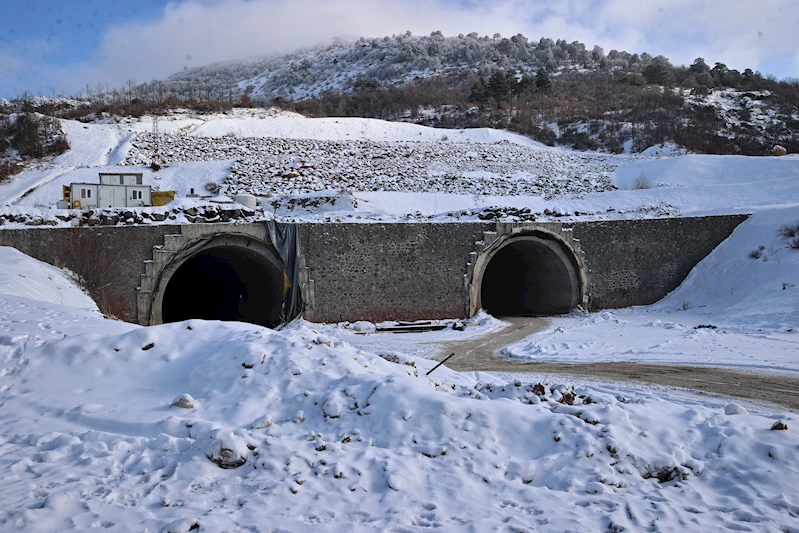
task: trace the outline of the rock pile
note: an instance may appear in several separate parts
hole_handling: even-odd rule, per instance
[[[184,223],[207,223],[245,221],[250,222],[263,219],[263,213],[245,208],[208,205],[208,206],[163,208],[113,209],[61,210],[54,216],[43,216],[39,214],[16,213],[18,214],[0,213],[0,226],[7,224],[21,224],[27,226],[57,226],[61,225],[102,226],[155,224],[164,222],[177,224]]]
[[[269,138],[201,137],[168,134],[159,136],[159,150],[166,163],[235,159],[230,171],[219,192],[229,196],[245,193],[261,196],[305,194],[325,190],[425,192],[456,194],[547,196],[605,191],[615,189],[609,178],[616,167],[617,156],[542,149],[517,145],[505,141],[489,144],[446,142],[404,142],[330,141]],[[141,133],[132,141],[132,146],[124,165],[145,165],[151,163],[153,139],[151,133]]]

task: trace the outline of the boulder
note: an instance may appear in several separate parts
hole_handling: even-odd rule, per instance
[[[239,467],[246,463],[250,450],[247,442],[241,435],[237,435],[232,431],[219,428],[204,433],[196,439],[195,444],[206,456],[209,460],[221,468],[226,469],[231,469]]]
[[[196,402],[192,396],[188,394],[184,393],[172,400],[171,406],[176,407],[187,409],[191,409],[195,407]]]

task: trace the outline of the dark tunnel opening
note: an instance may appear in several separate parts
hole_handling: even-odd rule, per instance
[[[521,239],[503,246],[490,260],[482,277],[481,294],[482,307],[493,316],[532,316],[567,313],[578,304],[579,287],[574,268],[564,254],[559,254],[550,246],[537,239]]]
[[[173,273],[164,292],[162,307],[163,322],[168,323],[191,319],[198,319],[247,322],[269,327],[274,327],[280,323],[284,296],[284,274],[277,266],[258,253],[238,247],[215,247],[198,253],[187,260]]]

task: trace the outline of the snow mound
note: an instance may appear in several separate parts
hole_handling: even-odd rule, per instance
[[[799,180],[799,156],[763,157],[700,155],[693,154],[659,159],[642,159],[619,166],[613,178],[614,184],[621,189],[632,189],[635,182],[643,173],[654,186],[677,187],[694,187],[756,183],[760,184],[777,181],[788,183]]]
[[[740,330],[799,331],[799,250],[791,249],[778,230],[784,225],[799,223],[799,208],[791,207],[757,212],[694,268],[679,288],[652,307],[656,310],[671,310],[685,307],[694,308],[693,313],[715,323]]]
[[[15,296],[38,301],[93,310],[98,310],[95,302],[80,289],[73,280],[61,270],[50,265],[34,259],[13,248],[0,246],[0,264],[4,266],[0,271],[0,295]]]
[[[524,146],[550,149],[544,145],[520,134],[488,128],[456,129],[435,128],[404,122],[393,122],[376,119],[350,117],[308,118],[298,114],[275,109],[245,109],[235,108],[228,113],[200,115],[178,111],[174,116],[159,120],[159,131],[197,137],[258,138],[300,139],[326,141],[348,140],[353,141],[434,142],[451,142],[494,143],[503,141]],[[131,128],[138,131],[152,131],[152,117],[146,117],[130,124]]]
[[[247,324],[191,321],[108,335],[79,335],[25,349],[6,362],[8,387],[0,392],[2,427],[0,468],[9,473],[2,494],[1,528],[71,530],[86,524],[136,524],[157,532],[175,527],[208,531],[241,530],[256,522],[287,530],[360,531],[428,526],[486,531],[504,527],[519,530],[637,530],[655,521],[668,530],[690,520],[693,530],[714,531],[723,526],[755,522],[777,529],[793,527],[799,458],[799,437],[789,431],[768,431],[776,419],[741,411],[730,417],[723,405],[670,402],[644,392],[499,380],[487,375],[458,375],[442,367],[426,377],[435,362],[415,359],[398,365],[356,349],[301,322],[279,333]],[[194,410],[171,409],[170,402],[181,393],[197,399]],[[36,384],[34,396],[19,384]]]

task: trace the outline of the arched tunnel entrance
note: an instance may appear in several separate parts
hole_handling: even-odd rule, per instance
[[[274,327],[281,322],[285,288],[285,275],[280,262],[269,252],[257,251],[244,246],[224,245],[207,247],[185,259],[171,274],[166,282],[161,303],[161,319],[163,323],[175,322],[194,318],[210,320],[239,321]]]
[[[580,278],[573,260],[555,240],[533,236],[521,236],[510,239],[490,256],[483,272],[480,289],[482,307],[491,314],[497,316],[532,316],[567,313],[580,303],[581,291]]]

